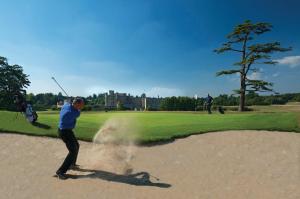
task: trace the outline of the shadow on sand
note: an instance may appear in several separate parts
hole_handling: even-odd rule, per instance
[[[97,170],[81,169],[77,169],[77,171],[86,172],[90,172],[90,174],[82,175],[77,175],[67,174],[68,177],[72,179],[89,178],[100,179],[114,182],[123,183],[131,185],[142,186],[153,186],[163,188],[167,188],[171,187],[171,185],[166,183],[154,183],[150,181],[150,174],[147,172],[140,172],[133,174],[124,175],[112,173],[107,171]]]
[[[51,127],[51,126],[37,122],[32,123],[33,126],[40,128],[46,129],[50,129]]]

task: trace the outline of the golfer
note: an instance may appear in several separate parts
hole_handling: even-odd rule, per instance
[[[208,93],[208,95],[205,101],[207,110],[209,115],[210,114],[213,112],[211,112],[211,108],[213,100],[213,99]]]
[[[67,103],[62,107],[60,112],[59,127],[58,132],[59,136],[63,141],[66,145],[67,148],[69,152],[61,166],[56,172],[57,177],[62,180],[67,179],[66,173],[68,169],[74,169],[78,168],[78,165],[76,165],[77,157],[79,149],[79,144],[76,138],[72,129],[75,128],[76,123],[76,119],[80,116],[80,111],[83,107],[84,105],[84,101],[80,98],[75,98],[72,104],[68,103]]]

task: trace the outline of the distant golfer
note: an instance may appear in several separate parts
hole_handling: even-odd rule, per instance
[[[209,115],[210,114],[213,113],[211,111],[211,107],[213,102],[213,98],[208,94],[207,98],[205,99],[206,107]]]
[[[60,112],[59,127],[58,132],[59,136],[63,141],[66,145],[67,148],[69,152],[61,166],[56,172],[57,177],[60,179],[67,179],[66,173],[68,169],[75,169],[79,167],[76,164],[79,148],[79,144],[76,138],[72,129],[75,128],[76,123],[76,119],[80,116],[80,111],[83,107],[84,105],[84,101],[80,98],[75,98],[72,104],[68,103],[67,103],[62,107]]]

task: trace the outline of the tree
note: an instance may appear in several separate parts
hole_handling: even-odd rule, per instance
[[[14,105],[14,96],[17,95],[23,95],[23,97],[26,93],[25,88],[30,85],[30,81],[28,79],[28,75],[24,74],[23,71],[22,67],[18,65],[9,65],[6,58],[0,56],[0,104],[1,108],[12,110],[15,108]]]
[[[251,91],[259,92],[268,91],[273,91],[272,87],[273,85],[272,83],[261,80],[254,79],[249,77],[249,72],[256,73],[260,71],[259,68],[255,67],[256,65],[263,64],[269,64],[273,65],[277,63],[272,60],[270,54],[274,52],[283,52],[291,50],[291,48],[282,48],[279,42],[267,43],[249,43],[256,38],[255,37],[267,32],[271,31],[272,25],[268,23],[252,23],[249,19],[242,24],[238,25],[233,29],[235,30],[227,36],[227,42],[223,44],[221,48],[215,50],[218,54],[230,51],[240,54],[241,58],[239,62],[233,64],[236,68],[217,72],[217,76],[225,75],[229,75],[237,73],[240,75],[240,89],[235,91],[240,95],[239,111],[245,111],[245,106],[246,92]]]
[[[196,102],[196,99],[188,97],[178,97],[172,96],[174,97],[167,97],[162,99],[160,103],[160,110],[175,111],[194,111],[198,103],[200,106],[201,100],[202,99],[198,99]]]

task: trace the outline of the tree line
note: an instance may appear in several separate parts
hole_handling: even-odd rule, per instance
[[[62,102],[68,98],[61,93],[56,94],[50,93],[41,93],[36,95],[32,93],[26,94],[26,89],[30,84],[27,74],[24,74],[21,66],[8,64],[7,59],[3,57],[0,57],[0,109],[5,110],[16,110],[14,103],[14,95],[20,95],[25,96],[26,101],[32,104],[35,109],[38,110],[57,109],[57,102]],[[203,109],[205,98],[201,98],[195,99],[191,97],[186,97],[181,96],[177,97],[167,97],[162,99],[158,110],[175,111],[198,111]],[[260,105],[285,104],[294,101],[300,102],[300,93],[279,94],[265,95],[260,95],[253,91],[248,91],[245,97],[245,106]],[[104,94],[94,94],[87,97],[83,97],[86,105],[84,110],[105,110],[104,98]],[[223,94],[214,98],[213,107],[222,106],[240,106],[240,96],[232,94],[232,95]]]
[[[203,110],[204,106],[205,98],[200,98],[196,99],[189,97],[167,97],[162,100],[160,107],[160,110],[173,111],[195,111]],[[246,95],[247,100],[245,102],[246,106],[263,105],[283,105],[289,102],[300,102],[300,93],[289,93],[285,94],[267,95],[260,95],[254,92],[251,92]],[[223,94],[214,98],[213,104],[214,108],[221,106],[239,106],[240,100],[240,96]]]
[[[190,97],[181,96],[177,97],[173,96],[174,97],[166,97],[162,99],[159,110],[164,111],[200,111],[204,109],[205,98],[201,97],[197,99]],[[289,102],[300,102],[300,93],[293,93],[270,95],[260,95],[254,92],[251,92],[246,95],[246,106],[263,105],[283,105]],[[44,93],[36,94],[30,93],[26,95],[26,100],[33,105],[36,110],[45,110],[49,109],[56,110],[57,108],[57,102],[66,100],[67,98],[60,93],[56,94],[50,93]],[[94,94],[87,97],[82,97],[85,102],[85,110],[104,110],[104,95],[100,94]],[[239,106],[239,102],[240,98],[236,95],[222,94],[214,98],[213,105],[214,107],[223,106]],[[8,108],[2,106],[2,110]]]

